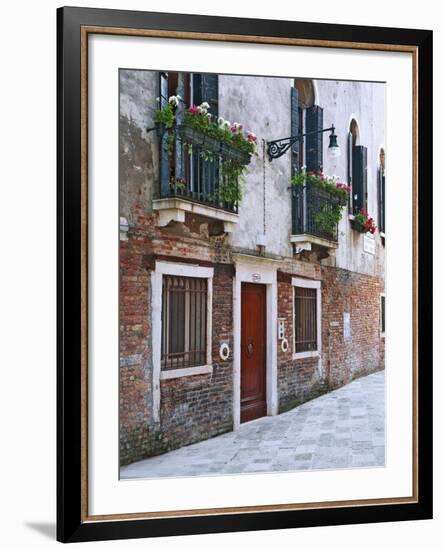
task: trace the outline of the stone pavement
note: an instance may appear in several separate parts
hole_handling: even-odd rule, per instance
[[[355,380],[349,384],[277,416],[265,417],[241,425],[240,429],[154,457],[137,462],[121,468],[121,479],[171,477],[317,469],[331,469],[385,466],[385,375],[383,371]]]

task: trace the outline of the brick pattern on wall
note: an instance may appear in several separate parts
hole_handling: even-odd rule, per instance
[[[120,463],[125,464],[229,431],[233,426],[233,385],[232,361],[233,339],[233,268],[230,249],[224,235],[209,236],[204,229],[201,235],[196,232],[201,226],[194,217],[186,226],[161,229],[156,226],[156,216],[134,209],[137,224],[129,226],[128,241],[120,242]],[[384,368],[384,340],[379,333],[379,316],[380,294],[383,290],[383,279],[311,263],[285,259],[278,274],[278,317],[286,319],[286,337],[289,342],[288,352],[283,352],[278,341],[278,384],[279,412],[283,412],[355,378]],[[213,373],[161,381],[160,423],[153,423],[151,344],[150,274],[155,265],[156,257],[164,260],[183,261],[214,266],[212,347]],[[293,359],[293,296],[291,276],[322,279],[322,362],[317,358]],[[343,311],[351,313],[351,338],[343,339]],[[229,361],[223,364],[218,356],[221,342],[227,342],[231,350]]]
[[[380,293],[384,291],[384,282],[382,278],[370,276],[331,267],[322,267],[322,274],[323,281],[322,286],[323,348],[323,363],[327,372],[330,390],[349,382],[355,378],[383,369],[384,365],[385,339],[380,337]],[[344,312],[350,313],[350,338],[344,337]]]
[[[280,274],[278,278],[278,317],[285,319],[286,328],[285,335],[289,342],[288,351],[283,353],[279,341],[278,350],[278,381],[279,413],[284,412],[325,392],[326,384],[320,372],[318,357],[292,360],[294,343],[293,338],[293,289],[290,278]]]
[[[161,230],[155,226],[155,215],[148,216],[141,214],[137,228],[131,227],[128,233],[128,240],[120,242],[120,463],[125,464],[210,437],[232,429],[232,354],[227,363],[222,363],[218,353],[221,342],[227,342],[232,350],[233,344],[232,278],[234,272],[231,264],[219,263],[227,257],[223,236],[202,239],[167,230]],[[213,293],[212,349],[213,375],[201,375],[161,381],[161,399],[160,422],[153,422],[151,338],[150,274],[155,265],[155,257],[175,261],[188,261],[214,266]]]
[[[322,266],[322,363],[316,358],[292,359],[293,344],[293,296],[291,278],[285,274],[278,275],[278,317],[286,320],[286,337],[289,342],[289,349],[285,354],[278,345],[278,381],[279,411],[283,412],[319,395],[350,382],[355,378],[375,372],[384,368],[385,354],[385,338],[380,336],[380,293],[384,291],[383,279],[332,267]],[[344,337],[344,312],[350,313],[350,337]]]
[[[161,381],[161,430],[159,436],[158,444],[151,449],[149,455],[167,451],[224,433],[233,429],[232,406],[232,366],[230,362],[213,364],[213,374],[192,376]]]

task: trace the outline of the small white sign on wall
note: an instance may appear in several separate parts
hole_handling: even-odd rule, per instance
[[[369,235],[365,234],[363,240],[364,252],[374,255],[376,250],[376,245],[374,237]]]
[[[253,282],[257,282],[261,281],[261,274],[259,273],[252,273],[251,278],[251,279]]]
[[[351,337],[350,320],[350,313],[348,312],[344,312],[343,317],[343,326],[344,338],[349,338]]]

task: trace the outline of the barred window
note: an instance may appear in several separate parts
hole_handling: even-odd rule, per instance
[[[207,279],[186,277],[170,275],[163,275],[162,314],[162,344],[161,363],[163,369],[170,369],[185,368],[206,365],[207,331]]]
[[[317,340],[317,289],[313,288],[307,288],[294,286],[294,321],[295,343],[295,353],[310,351],[315,351],[318,349]]]

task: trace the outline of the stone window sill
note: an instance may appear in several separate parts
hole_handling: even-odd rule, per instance
[[[186,377],[196,375],[208,374],[212,374],[213,370],[213,365],[204,365],[200,366],[185,368],[174,369],[161,371],[160,376],[160,380],[165,380]]]
[[[303,352],[293,353],[292,358],[294,360],[309,358],[319,358],[320,356],[320,352],[318,351],[305,351],[307,352]]]

